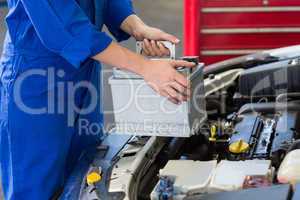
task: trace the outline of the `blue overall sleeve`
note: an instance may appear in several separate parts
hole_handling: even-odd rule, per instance
[[[111,33],[119,42],[125,40],[126,40],[131,36],[129,35],[123,31],[122,31],[120,27],[122,23],[126,18],[134,13],[133,9],[132,2],[131,0],[109,0],[108,3],[107,8],[107,12],[105,18],[105,24],[108,28]]]
[[[106,49],[112,41],[110,37],[93,25],[75,0],[21,0],[28,16],[33,26],[44,46],[50,50],[58,54],[64,58],[75,67],[79,67],[86,59],[95,55]]]

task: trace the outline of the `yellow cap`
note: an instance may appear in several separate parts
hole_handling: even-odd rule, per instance
[[[92,173],[88,174],[86,180],[88,185],[92,185],[102,180],[100,179],[102,178],[100,174],[96,172],[90,172]]]
[[[229,146],[229,151],[232,153],[239,154],[244,153],[248,151],[250,146],[249,145],[249,144],[242,140],[239,140],[233,143]]]
[[[209,141],[213,141],[212,142],[216,141],[217,132],[217,128],[214,124],[212,127],[211,125],[210,136]]]

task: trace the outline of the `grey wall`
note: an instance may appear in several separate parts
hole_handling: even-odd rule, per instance
[[[7,14],[7,9],[5,8],[0,8],[0,50],[2,53],[2,41],[4,40],[5,30],[6,30],[5,27],[5,23],[4,19],[6,14]]]

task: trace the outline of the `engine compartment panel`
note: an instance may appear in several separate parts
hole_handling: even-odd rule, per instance
[[[239,155],[239,159],[272,159],[273,163],[278,167],[281,153],[286,153],[293,142],[295,140],[299,139],[299,135],[300,129],[299,125],[300,119],[300,104],[294,103],[280,106],[279,108],[277,103],[266,103],[264,108],[264,103],[259,104],[255,103],[246,105],[240,110],[233,121],[235,124],[234,133],[230,139],[229,145],[233,145],[236,143],[243,142],[249,146],[246,152],[231,152],[236,155]]]
[[[188,138],[154,137],[132,136],[107,165],[111,167],[105,168],[106,183],[85,186],[86,196],[92,191],[92,199],[101,199],[105,187],[106,191],[106,198],[119,200],[147,200],[151,199],[160,200],[191,200],[195,199],[222,200],[260,199],[267,198],[277,200],[290,200],[292,196],[297,199],[298,192],[295,182],[291,188],[291,180],[286,180],[287,185],[278,179],[277,175],[285,158],[293,157],[296,151],[300,149],[300,64],[297,59],[289,59],[268,64],[258,65],[246,69],[240,68],[234,70],[230,69],[213,74],[206,74],[204,82],[207,118],[196,134]],[[296,170],[290,170],[288,174],[295,177],[300,176]],[[294,162],[291,169],[298,169]],[[104,164],[102,159],[96,166]],[[214,163],[208,168],[206,163]],[[257,90],[257,83],[261,84]]]

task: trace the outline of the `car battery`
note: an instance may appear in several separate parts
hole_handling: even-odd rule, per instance
[[[124,134],[144,136],[189,137],[197,133],[201,125],[206,118],[204,93],[203,78],[203,64],[197,64],[199,65],[192,70],[187,68],[178,68],[177,70],[188,78],[191,84],[191,88],[192,94],[189,100],[178,105],[172,103],[166,98],[159,95],[145,82],[143,78],[133,73],[117,69],[114,70],[113,76],[110,77],[109,82],[111,87],[113,103],[115,123],[115,128],[110,133],[117,134]],[[170,55],[176,55],[172,50],[176,48],[169,48],[171,52]]]

